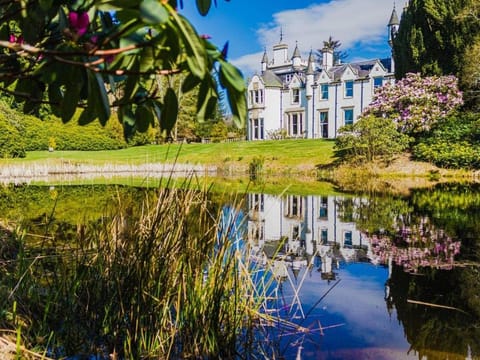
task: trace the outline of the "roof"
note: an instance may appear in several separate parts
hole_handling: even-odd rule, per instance
[[[395,7],[394,7],[392,12],[391,17],[389,21],[388,26],[399,25],[400,25],[400,23]]]
[[[266,87],[283,87],[283,85],[282,81],[274,72],[270,70],[267,70],[263,72],[262,76],[261,76]]]
[[[292,58],[292,59],[297,57],[300,58],[301,56],[301,54],[298,48],[298,45],[296,45],[294,51]]]
[[[263,55],[262,62],[263,63],[268,63],[268,58],[266,50],[265,50]]]

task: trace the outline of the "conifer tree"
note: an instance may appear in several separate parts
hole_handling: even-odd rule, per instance
[[[419,72],[423,75],[458,75],[461,68],[465,50],[472,42],[479,30],[479,22],[471,19],[467,16],[462,16],[466,9],[476,4],[479,0],[410,0],[402,16],[399,31],[393,43],[396,68],[396,75],[398,79],[403,78],[407,72]]]

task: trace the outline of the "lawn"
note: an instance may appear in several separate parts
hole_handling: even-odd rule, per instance
[[[220,143],[202,144],[195,143],[189,144],[174,144],[152,145],[109,151],[56,151],[52,152],[42,151],[29,152],[26,158],[20,159],[0,159],[0,165],[36,162],[45,163],[67,162],[93,164],[117,164],[168,163],[172,162],[194,164],[214,165],[220,168],[229,170],[236,169],[241,171],[247,169],[250,162],[255,158],[262,158],[264,162],[264,169],[275,173],[280,172],[284,173],[301,171],[306,172],[313,170],[316,165],[327,164],[332,161],[333,149],[333,141],[325,140],[314,140],[303,139],[299,140],[286,140],[272,141]]]

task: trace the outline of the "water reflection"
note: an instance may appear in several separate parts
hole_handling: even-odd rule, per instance
[[[446,216],[419,201],[422,197],[419,192],[413,199],[371,198],[357,198],[341,196],[293,196],[279,197],[263,194],[248,194],[248,239],[257,253],[273,261],[272,272],[276,280],[266,312],[279,316],[283,320],[269,329],[266,339],[277,339],[277,352],[267,356],[291,358],[372,358],[379,359],[402,358],[436,359],[449,358],[476,358],[480,352],[477,345],[480,310],[471,302],[480,295],[480,280],[471,281],[472,271],[478,275],[478,267],[466,267],[460,250],[471,254],[471,249],[462,248],[462,238],[457,235],[461,231],[438,219]],[[465,289],[473,284],[476,288],[467,295]],[[470,285],[462,282],[463,276],[469,277]],[[458,333],[462,334],[461,342]]]

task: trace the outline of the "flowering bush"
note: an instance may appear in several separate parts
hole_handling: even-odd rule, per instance
[[[419,224],[405,225],[400,225],[393,237],[382,235],[378,235],[366,236],[372,246],[372,261],[375,263],[387,264],[390,258],[396,264],[403,267],[405,271],[412,272],[417,272],[420,267],[429,267],[443,269],[452,269],[455,262],[455,256],[460,253],[461,241],[456,241],[446,234],[444,230],[438,228],[429,222],[429,218],[423,218]]]
[[[434,76],[421,78],[420,74],[408,73],[405,78],[399,81],[394,85],[388,84],[379,89],[376,93],[372,102],[366,110],[366,114],[373,114],[377,116],[392,119],[396,124],[398,129],[403,132],[412,135],[430,130],[431,126],[441,119],[445,118],[461,105],[463,104],[462,94],[458,88],[458,79],[454,76]]]

